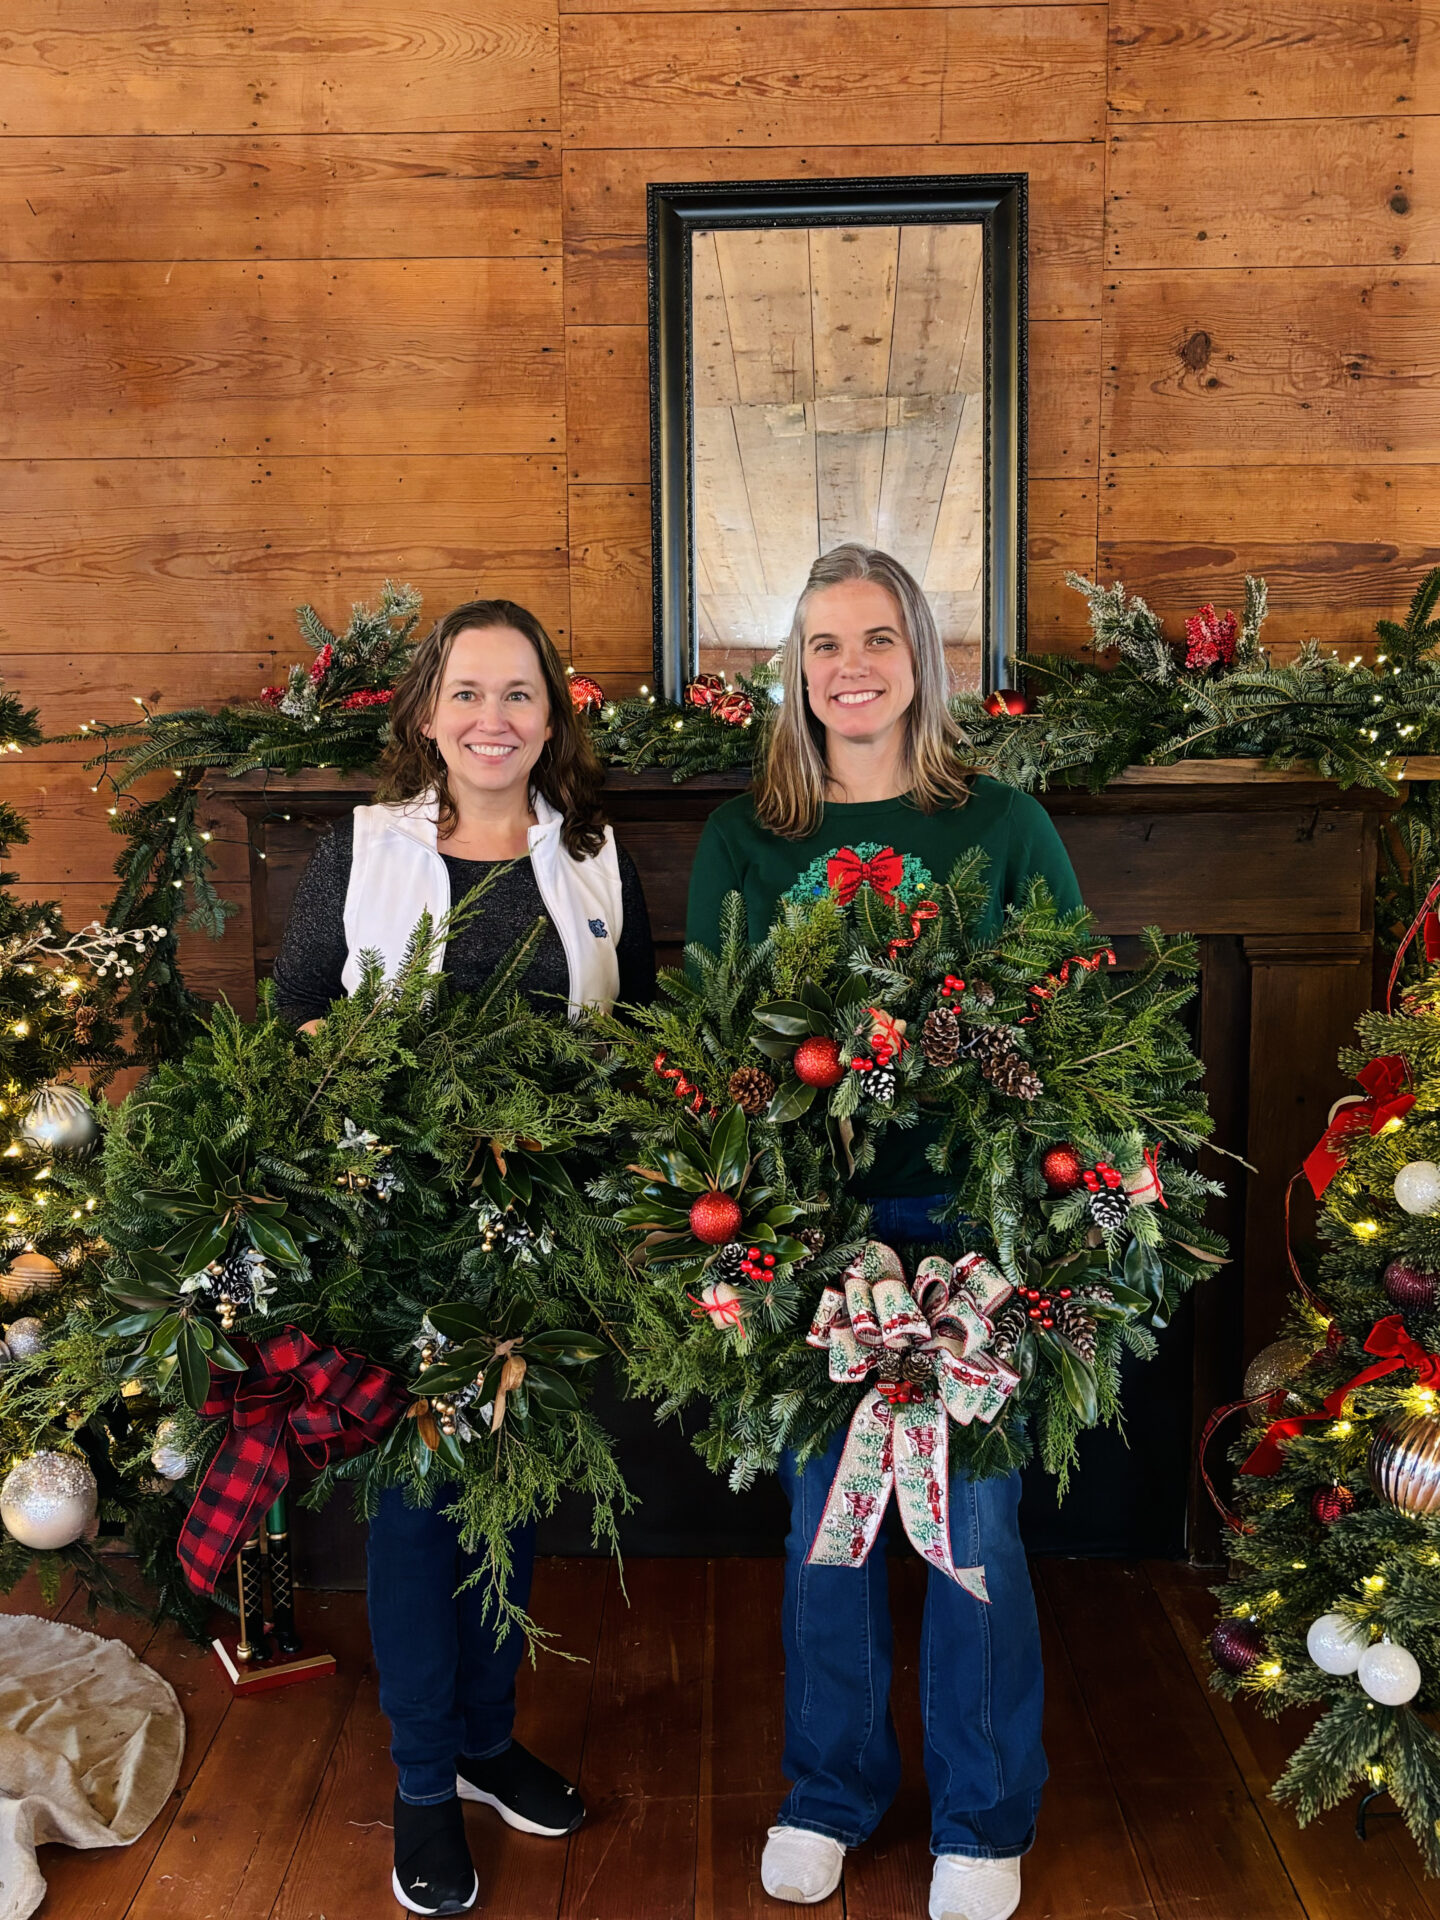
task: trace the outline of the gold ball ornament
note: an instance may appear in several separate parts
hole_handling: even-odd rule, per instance
[[[1427,1516],[1440,1511],[1440,1416],[1415,1414],[1382,1424],[1371,1443],[1366,1464],[1371,1485],[1377,1495],[1402,1512],[1414,1516]]]
[[[1257,1353],[1246,1368],[1243,1387],[1244,1399],[1259,1402],[1248,1410],[1247,1417],[1252,1424],[1265,1424],[1276,1415],[1274,1397],[1302,1372],[1313,1356],[1313,1349],[1309,1342],[1295,1337],[1286,1337],[1272,1343]]]
[[[98,1518],[98,1486],[88,1464],[74,1455],[48,1451],[35,1454],[15,1466],[0,1485],[0,1523],[16,1540],[33,1551],[54,1551],[92,1534]]]
[[[9,1304],[52,1289],[58,1285],[62,1277],[61,1268],[44,1255],[32,1250],[26,1250],[18,1254],[0,1276],[0,1301]]]
[[[100,1139],[100,1129],[91,1103],[80,1090],[61,1082],[52,1082],[38,1089],[30,1101],[19,1127],[20,1138],[37,1151],[68,1158],[83,1158],[93,1153]]]

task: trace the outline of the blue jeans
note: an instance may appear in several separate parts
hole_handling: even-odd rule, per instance
[[[924,1729],[924,1762],[932,1809],[932,1853],[991,1858],[1018,1856],[1030,1848],[1047,1767],[1042,1746],[1043,1675],[1035,1604],[1017,1522],[1021,1478],[1018,1473],[976,1482],[957,1472],[951,1479],[951,1542],[956,1565],[983,1565],[990,1599],[988,1607],[934,1568],[928,1574],[919,1670]],[[780,1824],[825,1834],[849,1847],[870,1836],[899,1787],[901,1761],[889,1704],[893,1651],[883,1534],[859,1568],[810,1566],[805,1563],[845,1444],[842,1428],[826,1451],[800,1469],[788,1454],[779,1471],[791,1503],[782,1622],[785,1653],[785,1774],[793,1784],[778,1816]],[[942,1239],[929,1217],[937,1198],[873,1200],[876,1237],[891,1245]]]
[[[367,1547],[367,1599],[382,1711],[390,1722],[401,1799],[414,1805],[433,1804],[455,1796],[457,1757],[486,1758],[502,1751],[511,1744],[515,1704],[515,1677],[525,1644],[524,1635],[514,1627],[497,1643],[494,1624],[482,1618],[482,1586],[457,1594],[458,1585],[479,1565],[478,1556],[461,1551],[457,1526],[438,1510],[407,1507],[399,1488],[388,1488],[370,1525]],[[514,1569],[507,1592],[522,1608],[528,1600],[534,1561],[534,1524],[510,1535]]]

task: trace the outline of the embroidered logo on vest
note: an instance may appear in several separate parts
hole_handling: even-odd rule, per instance
[[[589,929],[597,939],[604,939],[608,937],[608,932],[605,921],[600,918],[589,918],[588,923]]]

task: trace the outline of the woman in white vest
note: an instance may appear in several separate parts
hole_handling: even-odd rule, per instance
[[[600,818],[601,769],[573,705],[557,650],[536,617],[507,600],[467,602],[438,623],[418,649],[396,689],[377,805],[359,807],[320,842],[299,884],[274,976],[281,1009],[307,1028],[359,980],[359,955],[373,948],[395,970],[423,911],[438,919],[494,865],[509,863],[486,896],[483,910],[456,931],[440,962],[457,987],[479,986],[522,930],[543,915],[547,926],[519,986],[528,997],[559,996],[570,1008],[649,1000],[655,981],[646,906],[635,869]],[[369,1614],[380,1685],[399,1777],[394,1808],[394,1896],[413,1913],[451,1915],[471,1908],[479,1891],[459,1802],[482,1801],[523,1832],[561,1837],[584,1817],[576,1789],[513,1739],[514,1681],[523,1643],[515,1629],[499,1640],[482,1615],[481,1588],[456,1594],[475,1564],[438,1508],[413,1509],[391,1488],[370,1525],[367,1558]],[[534,1547],[532,1526],[513,1535],[512,1599],[523,1605],[529,1590]]]

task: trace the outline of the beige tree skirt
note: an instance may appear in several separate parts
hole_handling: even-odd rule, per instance
[[[81,1848],[124,1846],[137,1839],[157,1815],[176,1785],[184,1746],[184,1715],[171,1685],[119,1642],[33,1616],[0,1616],[0,1920],[28,1920],[44,1898],[45,1883],[36,1862],[35,1847],[53,1841]]]

